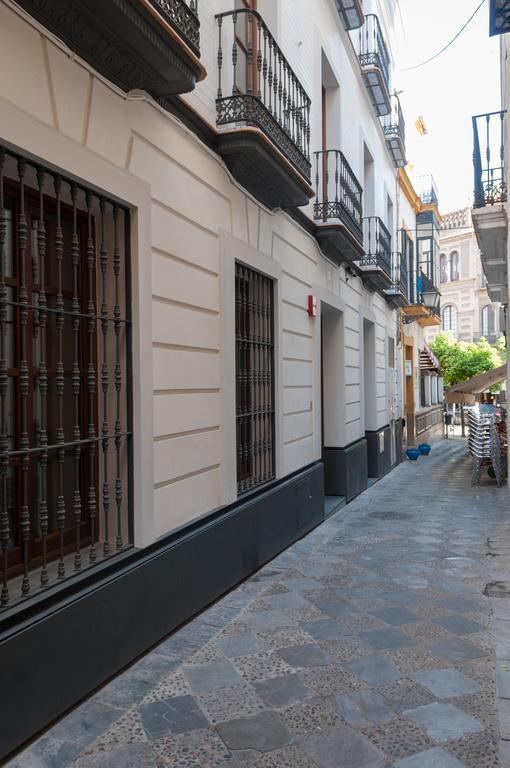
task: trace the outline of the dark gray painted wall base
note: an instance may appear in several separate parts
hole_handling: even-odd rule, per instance
[[[396,446],[396,464],[403,462],[403,434],[402,419],[400,419],[395,422],[395,430],[396,440],[395,438]]]
[[[324,520],[324,485],[322,464],[318,463],[250,498],[220,512],[215,516],[146,549],[133,552],[118,563],[62,590],[57,598],[50,596],[21,607],[16,617],[0,625],[0,662],[2,695],[0,701],[0,760],[195,614],[240,582]]]
[[[362,439],[344,448],[324,448],[323,453],[325,488],[326,495],[337,496],[345,496],[348,502],[367,489],[368,480],[367,459],[367,444],[365,439]]]
[[[391,468],[391,432],[389,425],[375,431],[367,431],[365,435],[367,443],[368,476],[372,478],[380,478],[389,472]],[[384,433],[384,447],[382,453],[380,449],[380,434]]]
[[[420,445],[422,443],[427,443],[431,445],[445,438],[445,428],[443,423],[439,423],[431,427],[427,430],[416,436],[415,442],[416,446]],[[466,435],[467,433],[467,426],[466,427]],[[467,418],[465,423],[467,424]]]

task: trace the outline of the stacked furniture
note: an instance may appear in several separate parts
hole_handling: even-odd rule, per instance
[[[473,458],[472,484],[477,485],[481,482],[482,466],[487,466],[489,474],[496,479],[499,486],[503,484],[506,478],[507,454],[505,423],[497,423],[493,414],[481,414],[478,408],[469,411],[469,436],[468,443],[470,452]]]

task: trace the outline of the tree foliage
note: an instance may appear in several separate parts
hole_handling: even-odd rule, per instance
[[[440,362],[444,381],[447,387],[466,381],[477,375],[491,370],[506,362],[507,354],[504,337],[501,338],[496,347],[491,347],[485,338],[476,343],[469,343],[458,341],[450,334],[441,332],[429,346]]]

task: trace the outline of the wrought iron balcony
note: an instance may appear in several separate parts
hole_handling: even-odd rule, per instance
[[[364,248],[365,252],[361,259],[355,263],[362,274],[363,281],[370,290],[386,290],[392,285],[391,235],[379,216],[363,217]]]
[[[364,15],[361,0],[336,0],[338,10],[341,17],[347,30],[350,30],[358,28],[364,23]]]
[[[92,0],[86,3],[81,0],[20,0],[18,4],[109,80],[127,92],[134,89],[144,89],[156,98],[192,91],[197,81],[205,77],[205,70],[200,62],[200,24],[198,16],[198,0]]]
[[[397,95],[393,95],[391,101],[391,111],[384,119],[384,131],[387,145],[392,155],[394,163],[397,168],[406,166],[405,137],[405,123],[401,107],[400,101]]]
[[[315,153],[315,173],[316,195],[314,207],[314,217],[318,225],[316,237],[324,252],[338,264],[354,260],[363,255],[362,200],[362,188],[342,152],[338,150],[328,150]]]
[[[508,283],[507,252],[508,228],[507,216],[504,206],[508,198],[507,191],[505,153],[505,138],[506,111],[492,112],[472,117],[474,140],[473,158],[474,174],[474,198],[472,214],[472,220],[481,254],[482,267],[487,280],[487,291],[492,301],[506,304],[508,300]]]
[[[510,0],[490,0],[490,35],[501,35],[510,32]]]
[[[439,203],[437,187],[433,176],[429,174],[418,176],[414,179],[414,184],[416,191],[424,205],[434,205],[438,208]]]
[[[394,252],[392,255],[392,283],[390,287],[386,292],[386,298],[389,304],[394,308],[407,306],[409,302],[409,291],[408,287],[409,281],[408,270],[408,266],[405,255],[400,252]]]
[[[258,199],[270,208],[305,205],[314,194],[310,184],[311,167],[309,150],[310,140],[310,99],[259,13],[248,9],[241,9],[216,15],[218,34],[218,67],[217,124],[222,130],[218,143],[218,149],[236,179]]]
[[[359,32],[359,46],[358,55],[362,74],[372,102],[377,114],[383,117],[391,112],[390,87],[390,59],[378,17],[373,14],[367,14],[364,23]]]
[[[507,188],[505,174],[505,151],[504,140],[506,111],[499,111],[472,117],[474,142],[473,149],[474,183],[474,207],[477,208],[507,201]]]
[[[419,267],[414,267],[409,270],[408,287],[409,285],[409,303],[403,306],[404,316],[404,323],[410,323],[416,321],[423,327],[441,325],[440,293],[433,280]]]

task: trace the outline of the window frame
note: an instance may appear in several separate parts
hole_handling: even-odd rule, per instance
[[[448,333],[452,333],[453,335],[457,335],[457,307],[453,304],[448,304],[442,307],[441,314],[442,328],[443,332]],[[449,327],[445,329],[445,319],[448,313],[449,319]]]

